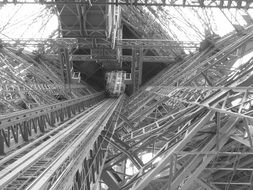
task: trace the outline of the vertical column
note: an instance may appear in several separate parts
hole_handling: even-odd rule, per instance
[[[0,155],[4,155],[5,154],[4,151],[4,138],[2,134],[3,130],[1,130],[0,133]]]
[[[72,75],[71,77],[71,68],[70,64],[69,57],[68,49],[66,47],[64,50],[64,55],[66,63],[66,70],[67,84],[70,91],[71,91],[71,87],[70,87]]]
[[[143,64],[143,50],[141,47],[140,51],[139,60],[139,78],[138,83],[139,81],[139,87],[142,83],[142,78]]]
[[[65,68],[64,63],[64,59],[62,55],[61,49],[58,50],[58,55],[60,63],[61,71],[61,78],[64,85],[65,90],[66,88],[66,86],[65,83],[66,85],[65,81],[64,68]]]
[[[120,45],[116,47],[116,52],[117,60],[120,66],[121,69],[122,67],[122,45],[121,47]],[[123,36],[122,30],[123,32],[122,25],[118,30],[117,40],[120,41],[122,40],[122,34]]]
[[[141,48],[137,48],[139,49],[134,48],[132,51],[132,60],[131,69],[133,85],[133,92],[134,94],[137,90],[138,91],[140,84],[141,86],[142,80],[142,75],[143,59],[143,49]]]
[[[71,90],[70,86],[71,82],[71,65],[70,65],[68,49],[66,48],[60,48],[59,51],[59,56],[61,64],[62,76],[64,84],[65,86],[67,83],[68,89],[69,90]],[[66,86],[65,87],[66,89]]]

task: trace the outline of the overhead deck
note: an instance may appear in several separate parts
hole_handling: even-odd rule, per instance
[[[202,0],[198,1],[190,0],[157,0],[159,1],[148,0],[142,1],[144,0],[133,0],[111,1],[107,1],[107,2],[92,0],[85,0],[82,2],[80,2],[72,0],[63,0],[59,1],[51,0],[40,0],[39,3],[44,4],[74,4],[78,5],[82,4],[87,5],[102,5],[106,4],[111,5],[117,5],[138,6],[172,6],[193,7],[201,7],[201,8],[205,7],[226,8],[242,8],[247,9],[252,8],[252,2],[245,0]],[[8,1],[4,0],[1,0],[0,3],[7,4],[7,3],[24,4],[31,4],[38,3],[37,1],[33,1],[13,0]]]

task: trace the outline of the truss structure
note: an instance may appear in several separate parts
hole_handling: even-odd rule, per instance
[[[155,23],[152,27],[143,28],[156,13],[152,7],[144,8],[139,6],[161,6],[237,8],[252,8],[251,2],[242,0],[212,1],[205,0],[199,1],[156,1],[152,0],[116,1],[54,1],[50,0],[34,1],[0,1],[0,4],[17,3],[29,4],[36,3],[56,5],[61,23],[61,31],[64,38],[56,39],[32,39],[2,40],[0,48],[0,156],[0,189],[71,189],[76,190],[100,188],[102,190],[110,189],[117,190],[167,190],[245,190],[253,188],[253,85],[253,58],[247,59],[253,49],[253,27],[250,26],[217,39],[211,45],[199,50],[199,45],[195,42],[173,40],[171,36]],[[134,94],[128,98],[123,95],[116,99],[106,99],[103,92],[98,92],[82,81],[79,72],[74,71],[73,61],[98,61],[120,67],[122,61],[131,63],[131,75]],[[164,62],[170,65],[141,87],[143,62]],[[121,18],[130,31],[140,38],[139,33],[143,33],[144,39],[122,39],[122,31]],[[21,47],[28,46],[43,46],[44,50],[31,53]],[[177,59],[183,48],[197,50]],[[78,48],[90,50],[90,54],[74,54]],[[132,55],[123,55],[123,49],[131,49]],[[148,154],[152,156],[147,161],[142,158]],[[145,49],[149,49],[152,55],[146,55]],[[104,18],[109,13],[111,18]],[[156,37],[153,33],[160,33]],[[143,11],[148,9],[149,13]]]
[[[80,84],[80,74],[74,72],[70,62],[64,58],[69,55],[67,51],[69,44],[61,43],[57,45],[57,49],[65,48],[65,50],[58,55],[51,57],[44,54],[33,54],[26,51],[22,48],[15,48],[10,45],[2,43],[0,53],[1,65],[0,69],[1,73],[1,113],[3,114],[9,112],[20,110],[29,109],[42,105],[46,105],[59,102],[61,100],[66,100],[84,95],[90,94],[95,91],[90,87],[86,88],[84,85]],[[59,61],[58,57],[62,58]]]
[[[250,189],[252,185],[252,175],[251,166],[248,160],[252,158],[251,150],[252,146],[252,115],[251,106],[252,98],[251,93],[252,69],[252,59],[247,60],[238,67],[234,66],[238,59],[252,51],[252,26],[241,36],[234,35],[218,41],[213,49],[209,49],[208,51],[190,56],[187,60],[160,74],[131,98],[123,114],[125,117],[116,130],[116,134],[120,139],[108,158],[105,168],[104,179],[108,186],[119,189],[186,189]],[[122,165],[129,158],[138,172],[131,176],[129,174],[121,175],[122,169],[116,166]],[[141,155],[150,152],[154,155],[145,165],[141,160]],[[118,151],[123,144],[128,144],[127,153]],[[119,176],[118,183],[110,186],[115,176]],[[108,176],[114,176],[111,180]]]

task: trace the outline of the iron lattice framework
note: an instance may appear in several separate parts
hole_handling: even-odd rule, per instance
[[[64,37],[74,35],[76,39],[45,40],[19,40],[14,47],[9,45],[10,41],[4,41],[1,45],[0,53],[1,109],[4,115],[0,116],[0,153],[3,157],[0,161],[0,183],[2,189],[71,189],[78,190],[95,188],[103,182],[111,189],[116,190],[147,190],[162,189],[181,190],[210,189],[241,190],[253,188],[253,173],[252,148],[253,144],[252,97],[253,93],[252,82],[252,59],[240,59],[253,51],[253,30],[252,25],[237,33],[233,33],[221,38],[206,48],[186,56],[183,60],[177,60],[167,52],[171,52],[173,48],[179,49],[182,45],[189,48],[196,48],[197,44],[185,42],[173,42],[169,40],[147,39],[115,39],[115,32],[121,31],[119,26],[109,30],[105,18],[96,23],[91,16],[95,12],[102,18],[107,11],[107,4],[136,6],[140,5],[210,7],[251,8],[251,1],[170,1],[82,1],[19,1],[0,1],[0,3],[28,3],[57,4],[60,15]],[[81,84],[80,76],[73,68],[73,61],[105,60],[118,59],[112,46],[118,48],[121,59],[132,63],[133,84],[135,91],[134,95],[127,99],[123,95],[116,99],[105,99],[103,92],[97,92],[85,83]],[[156,62],[161,61],[169,61],[178,61],[174,66],[164,70],[140,88],[142,61]],[[36,54],[28,52],[18,46],[23,45],[44,45],[50,51],[43,51]],[[94,52],[90,55],[73,55],[73,47],[90,47]],[[168,47],[168,51],[160,48],[156,56],[145,56],[143,52],[145,48],[162,47]],[[122,47],[132,49],[132,56],[121,55]],[[145,163],[141,156],[150,153],[153,157]],[[130,162],[135,172],[128,173],[125,165]],[[140,9],[133,8],[128,12],[140,16]],[[71,13],[74,21],[62,19]],[[108,30],[112,32],[110,40],[106,39]],[[85,5],[93,5],[84,8],[74,5]],[[87,35],[89,39],[82,39]],[[107,53],[112,55],[105,57]]]
[[[252,78],[252,58],[235,68],[235,63],[242,57],[252,51],[252,26],[241,35],[232,35],[218,41],[213,49],[209,49],[204,52],[189,56],[187,61],[182,62],[167,71],[164,71],[142,88],[136,95],[131,98],[125,111],[123,122],[119,124],[116,133],[122,139],[117,141],[116,150],[109,158],[105,167],[104,181],[113,189],[160,189],[227,189],[250,189],[252,185],[252,163],[248,163],[252,156],[251,150],[252,144],[252,114],[251,82]],[[119,174],[120,169],[115,167],[123,164],[127,158],[131,161],[138,171],[132,176]],[[153,153],[153,158],[145,164],[141,161],[141,155],[148,152]],[[117,175],[121,178],[120,182],[112,184],[114,180],[108,177]],[[125,144],[129,145],[124,153],[117,151]]]
[[[43,48],[47,48],[57,52],[60,48],[59,54],[52,57],[44,54],[28,52],[18,45],[12,46],[3,42],[2,41],[0,52],[1,66],[1,75],[0,79],[1,83],[1,113],[3,114],[9,112],[20,110],[29,109],[42,105],[46,105],[59,102],[61,100],[66,100],[90,94],[95,91],[90,87],[80,84],[80,73],[74,72],[71,63],[65,58],[69,56],[68,48],[70,50],[74,43],[67,40],[59,40],[56,44],[56,40],[47,41],[47,45],[44,44]],[[33,44],[38,42],[33,41]]]

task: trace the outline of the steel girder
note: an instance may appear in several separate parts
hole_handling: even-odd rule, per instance
[[[64,71],[66,68],[66,59],[68,58],[63,56],[62,62],[59,61],[58,56],[51,57],[46,55],[35,54],[27,52],[22,49],[14,48],[5,44],[0,51],[0,66],[1,96],[0,100],[2,106],[1,111],[2,113],[26,109],[30,109],[42,105],[46,105],[59,102],[62,99],[66,100],[94,93],[94,89],[79,83],[80,77],[76,76],[70,63],[68,62],[69,71],[68,89],[65,84],[65,75]],[[65,50],[64,56],[67,52]]]
[[[130,48],[137,47],[145,49],[163,47],[173,48],[177,48],[181,49],[190,50],[194,51],[198,49],[199,45],[199,43],[197,42],[185,41],[179,42],[171,40],[153,39],[120,39],[122,40],[118,40],[116,46],[121,46],[124,48]]]
[[[57,39],[49,38],[21,38],[15,39],[11,38],[13,39],[1,39],[1,44],[2,46],[11,47],[11,46],[21,48],[28,47],[32,46],[32,47],[36,46],[39,47],[43,47],[44,49],[48,49],[51,51],[49,52],[45,52],[48,54],[53,53],[57,53],[59,47],[71,49],[77,46],[78,42],[78,40],[74,38],[55,38]]]
[[[79,113],[86,110],[86,108],[90,107],[94,104],[102,100],[104,96],[103,93],[96,93],[98,94],[89,95],[82,98],[74,99],[46,106],[39,107],[34,109],[17,112],[10,115],[1,116],[1,122],[0,126],[1,130],[0,136],[1,142],[1,148],[0,153],[5,154],[18,146],[22,146],[33,139],[51,130],[60,123],[64,122]]]
[[[111,140],[119,117],[119,113],[123,106],[124,96],[121,96],[116,102],[116,104],[112,108],[107,116],[100,121],[99,127],[97,131],[90,137],[89,141],[85,140],[87,143],[83,144],[83,148],[87,148],[87,145],[91,147],[90,154],[86,151],[82,151],[81,155],[75,161],[72,165],[72,167],[69,167],[67,175],[61,178],[61,182],[58,182],[58,188],[61,189],[75,188],[75,181],[78,185],[78,189],[92,189],[92,187],[97,186],[100,182],[101,177],[102,179],[102,170],[104,166],[105,161],[109,151],[109,143]],[[79,180],[76,177],[78,172],[83,174]],[[80,166],[82,168],[80,171]]]
[[[34,189],[46,189],[50,188],[59,189],[91,189],[99,184],[100,177],[102,173],[102,169],[108,152],[108,147],[109,143],[103,138],[102,134],[109,138],[111,138],[118,120],[119,113],[122,108],[123,96],[118,99],[108,100],[98,104],[78,115],[74,118],[51,131],[49,135],[45,134],[39,138],[34,142],[30,142],[31,145],[24,147],[1,160],[1,175],[0,173],[1,188],[5,187],[10,188],[21,189],[25,186]]]
[[[206,186],[213,188],[220,188],[214,184],[210,183],[211,178],[215,175],[206,173],[205,167],[211,167],[215,160],[228,159],[229,156],[222,157],[222,153],[225,149],[235,152],[233,145],[229,146],[231,142],[231,138],[240,138],[244,135],[248,141],[246,144],[250,147],[251,137],[251,114],[250,110],[245,111],[245,105],[251,103],[251,90],[247,90],[247,86],[251,84],[251,75],[252,67],[250,61],[241,66],[237,69],[233,69],[233,65],[238,59],[252,50],[251,38],[252,40],[251,27],[245,31],[245,36],[238,36],[232,35],[218,41],[213,51],[210,49],[199,55],[197,54],[168,71],[164,71],[156,78],[144,87],[130,99],[128,108],[126,110],[125,114],[129,113],[128,121],[136,121],[136,116],[140,119],[143,115],[141,114],[135,115],[140,110],[147,110],[151,108],[153,103],[162,100],[163,95],[172,100],[171,106],[180,104],[184,105],[177,111],[167,112],[162,118],[150,124],[146,123],[142,128],[139,122],[135,131],[122,137],[122,140],[126,141],[131,144],[129,151],[138,154],[145,151],[153,151],[155,155],[153,159],[142,167],[137,174],[128,179],[124,185],[124,180],[119,183],[119,189],[127,189],[132,186],[133,189],[142,189],[147,186],[153,180],[153,184],[161,184],[159,180],[163,171],[168,176],[164,185],[164,189],[174,184],[173,189],[181,188],[190,189],[194,185],[199,187],[204,185],[198,178],[200,174],[205,174]],[[117,154],[110,158],[105,166],[105,170],[127,158],[123,154]],[[178,165],[176,169],[171,169],[170,164],[172,155],[176,156]],[[245,155],[249,155],[245,151],[248,147],[241,144],[239,140],[234,142],[239,146],[244,148]],[[242,100],[234,106],[231,106],[231,102],[237,99]],[[237,188],[231,177],[231,181],[226,184],[227,186],[231,185],[235,188]],[[197,151],[195,160],[190,154]],[[239,181],[238,175],[244,176],[238,169],[237,177]],[[169,99],[164,99],[161,103],[165,104]],[[182,168],[188,168],[186,173]],[[176,178],[180,172],[181,178]],[[232,172],[224,174],[226,177]],[[161,158],[161,161],[156,161],[157,158]],[[213,156],[207,152],[213,152]],[[227,47],[227,43],[232,44]],[[208,110],[210,115],[206,115]],[[178,153],[183,150],[183,154]],[[232,38],[234,42],[231,43]]]
[[[83,110],[99,101],[104,97],[102,93],[97,93],[92,88],[85,84],[81,84],[74,75],[73,66],[68,60],[68,48],[72,49],[74,42],[68,39],[64,40],[59,39],[48,42],[53,44],[54,48],[62,48],[61,55],[52,57],[45,55],[36,54],[25,51],[21,48],[15,48],[10,44],[3,43],[0,50],[0,79],[1,83],[0,87],[1,121],[1,155],[26,144],[31,140],[52,129],[61,122],[64,122]],[[68,72],[68,82],[65,83],[65,71],[67,68]],[[20,111],[15,113],[9,114],[14,111]],[[60,56],[61,62],[58,60]]]
[[[103,56],[81,55],[72,55],[70,59],[73,61],[95,61],[93,60],[102,61],[116,61],[117,57],[113,54],[108,54],[111,56]],[[152,63],[162,62],[169,65],[170,64],[174,62],[175,62],[175,57],[171,56],[143,56],[143,62],[154,62]],[[123,55],[122,57],[122,61],[129,62],[131,62],[133,57],[128,55]]]

